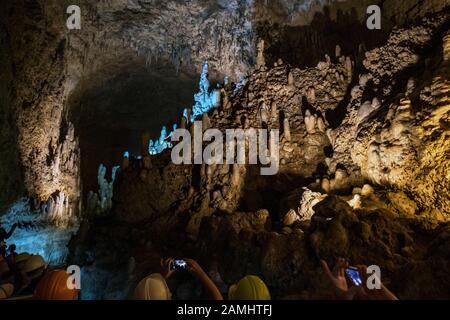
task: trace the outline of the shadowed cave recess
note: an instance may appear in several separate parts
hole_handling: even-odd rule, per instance
[[[192,257],[200,262],[225,297],[229,286],[248,274],[258,275],[267,285],[273,299],[332,299],[320,261],[344,257],[352,264],[379,265],[384,282],[400,299],[450,299],[450,277],[447,270],[450,259],[450,20],[449,1],[284,0],[78,1],[81,12],[81,30],[68,30],[66,25],[68,1],[19,0],[5,4],[0,13],[0,223],[7,231],[17,222],[18,227],[6,244],[15,244],[18,251],[42,256],[50,269],[78,265],[82,270],[80,299],[129,299],[139,280],[158,269],[161,257]],[[260,175],[260,165],[242,164],[174,164],[171,159],[171,133],[181,127],[193,132],[193,120],[201,120],[204,129],[280,129],[279,173],[269,176]],[[200,299],[201,287],[189,277],[179,273],[168,281],[174,298]],[[381,30],[368,30],[366,7],[375,4],[381,6]]]

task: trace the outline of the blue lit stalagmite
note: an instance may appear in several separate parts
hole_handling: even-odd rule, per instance
[[[208,78],[208,68],[209,70],[208,62],[205,62],[203,66],[199,84],[199,92],[194,95],[195,104],[192,108],[192,111],[191,115],[187,109],[184,110],[183,115],[186,119],[191,120],[195,119],[200,116],[205,112],[207,112],[217,107],[220,101],[220,92],[217,90],[209,91],[210,84]],[[149,153],[152,155],[158,154],[172,146],[169,139],[173,131],[167,134],[167,130],[165,126],[163,126],[160,137],[155,142],[150,139],[149,148]],[[174,131],[176,128],[176,124],[172,126]]]

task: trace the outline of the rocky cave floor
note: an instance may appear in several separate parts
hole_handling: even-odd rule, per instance
[[[244,87],[236,93],[232,84],[222,86],[220,107],[202,116],[204,128],[281,128],[280,169],[276,176],[259,176],[259,166],[243,165],[174,165],[170,160],[170,150],[152,157],[150,162],[134,159],[122,167],[114,186],[113,209],[103,216],[92,216],[82,222],[70,245],[70,262],[84,266],[87,279],[94,280],[82,294],[99,298],[126,298],[139,280],[157,270],[161,256],[192,257],[200,262],[225,294],[228,286],[247,274],[259,275],[267,283],[274,299],[328,299],[332,296],[319,264],[320,258],[331,262],[335,257],[345,257],[353,264],[379,265],[382,271],[382,281],[401,299],[450,299],[450,274],[450,201],[449,197],[450,131],[450,36],[448,32],[450,15],[444,12],[402,29],[394,29],[384,46],[367,52],[360,63],[342,55],[337,47],[335,57],[328,56],[314,68],[292,68],[281,60],[270,67],[259,61],[256,69],[247,79]],[[175,297],[184,299],[201,297],[201,289],[189,276],[180,273],[169,282]]]

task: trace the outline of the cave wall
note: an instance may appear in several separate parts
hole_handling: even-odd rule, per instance
[[[17,142],[26,190],[30,196],[43,203],[52,198],[47,204],[46,211],[53,219],[66,221],[66,217],[51,216],[59,212],[56,207],[67,208],[69,215],[76,212],[79,187],[78,164],[79,158],[76,138],[71,124],[67,122],[64,104],[66,95],[65,76],[65,59],[66,41],[64,30],[65,19],[63,15],[52,14],[64,9],[64,2],[55,2],[19,1],[8,5],[5,11],[5,22],[13,74],[12,82],[15,87],[10,96],[14,115],[17,119],[18,137]]]
[[[0,74],[0,168],[0,190],[3,190],[0,194],[0,212],[2,212],[15,200],[22,194],[24,189],[19,160],[19,155],[17,145],[18,132],[15,120],[15,115],[12,103],[11,96],[13,88],[13,72],[10,59],[11,55],[9,45],[9,34],[7,33],[5,24],[1,23],[0,26],[0,70],[2,70]],[[0,12],[0,21],[3,21],[9,8],[6,8]]]

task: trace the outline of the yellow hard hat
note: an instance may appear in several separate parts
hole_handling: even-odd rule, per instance
[[[167,285],[166,281],[162,275],[158,273],[154,273],[140,281],[136,288],[134,292],[134,299],[139,300],[171,300],[171,293]]]
[[[238,283],[233,285],[229,288],[229,292],[228,296],[230,300],[270,300],[271,298],[270,293],[265,283],[257,276],[252,275],[248,275],[240,280]]]
[[[24,252],[24,253],[17,254],[14,258],[16,263],[20,263],[24,262],[29,259],[32,255],[28,253]]]

